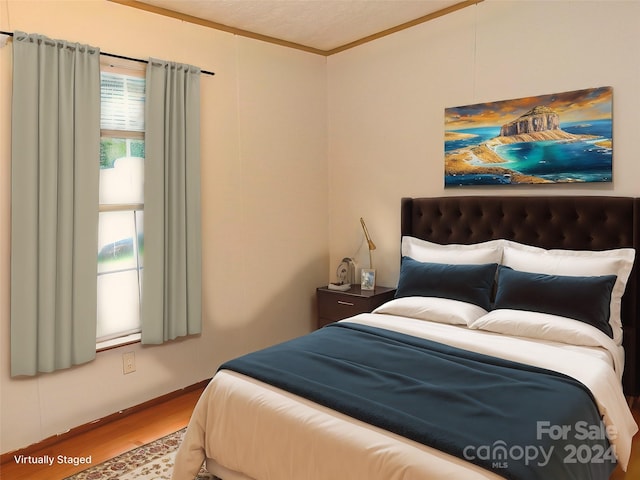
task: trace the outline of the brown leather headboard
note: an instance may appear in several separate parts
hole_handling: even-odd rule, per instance
[[[401,233],[440,244],[460,243],[467,244],[502,238],[540,247],[579,250],[602,250],[632,246],[640,257],[640,198],[595,196],[457,196],[459,197],[403,198],[401,206]],[[640,391],[640,300],[640,260],[636,259],[636,263],[629,279],[622,305],[622,314],[626,362],[623,382],[626,395],[638,395]]]

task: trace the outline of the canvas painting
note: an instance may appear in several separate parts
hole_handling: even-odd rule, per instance
[[[601,87],[590,89],[450,108],[445,108],[445,186],[564,183],[587,182],[611,182],[613,150],[612,139],[612,87]]]

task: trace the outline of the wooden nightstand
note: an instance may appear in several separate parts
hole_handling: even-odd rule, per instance
[[[329,290],[328,286],[317,288],[318,329],[330,323],[361,313],[366,313],[370,312],[382,304],[394,298],[396,289],[387,287],[376,286],[374,290],[361,290],[360,285],[355,285],[346,291]]]

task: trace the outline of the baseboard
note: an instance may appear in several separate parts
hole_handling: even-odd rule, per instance
[[[150,400],[138,405],[117,412],[107,416],[73,428],[66,432],[49,437],[39,442],[11,452],[4,453],[0,455],[0,466],[12,460],[15,455],[23,455],[28,456],[41,449],[50,447],[60,442],[68,439],[74,436],[91,430],[95,428],[144,410],[162,403],[194,390],[204,389],[210,381],[210,378],[197,383]]]

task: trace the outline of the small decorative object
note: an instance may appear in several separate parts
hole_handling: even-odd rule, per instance
[[[361,269],[361,290],[375,290],[375,270],[371,269]]]
[[[337,282],[328,284],[328,288],[331,290],[347,291],[351,288],[351,284],[355,282],[355,263],[352,258],[344,257],[336,270]]]

